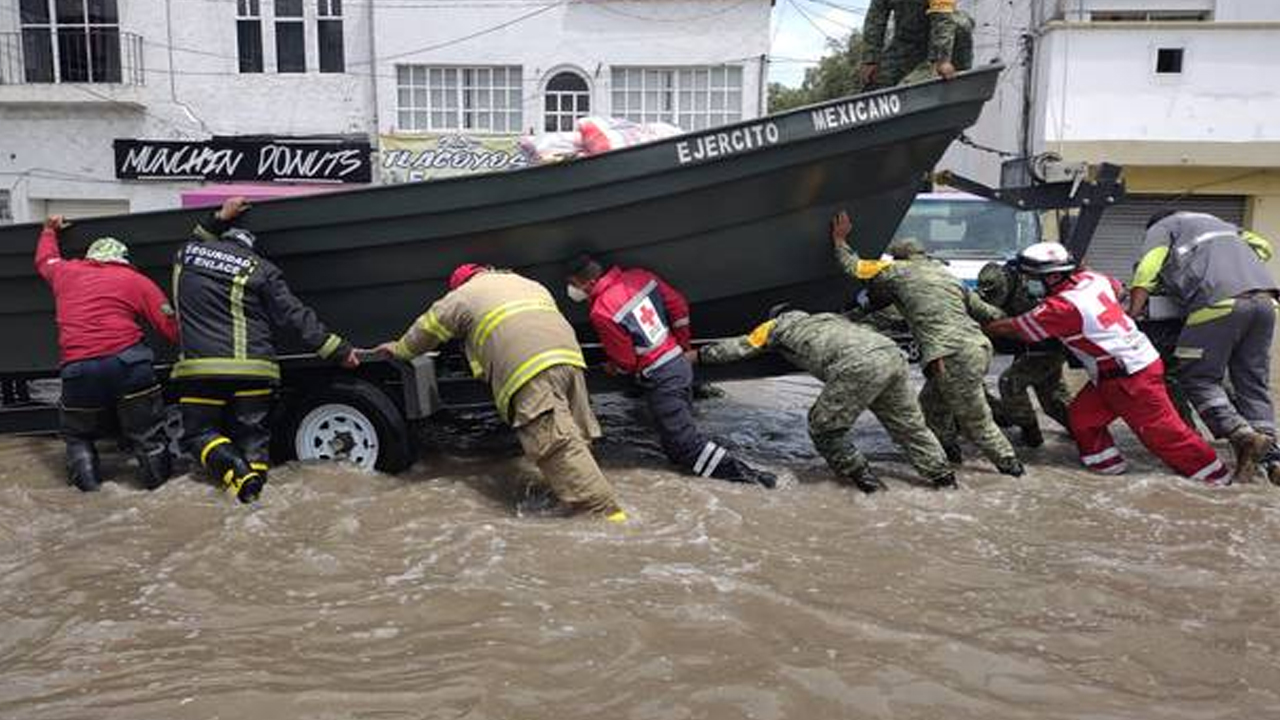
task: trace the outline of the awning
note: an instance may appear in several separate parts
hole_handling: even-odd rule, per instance
[[[237,183],[229,184],[210,185],[180,193],[181,207],[186,208],[213,207],[221,205],[224,201],[232,197],[243,196],[251,202],[286,197],[303,196],[337,191],[361,186],[334,184],[265,184]]]

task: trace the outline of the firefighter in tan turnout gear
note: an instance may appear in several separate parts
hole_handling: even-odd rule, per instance
[[[517,274],[468,263],[457,268],[449,279],[450,292],[433,304],[398,340],[383,343],[377,350],[404,360],[423,354],[455,338],[462,340],[474,375],[489,382],[499,415],[514,428],[525,453],[536,463],[550,487],[569,508],[601,514],[613,523],[627,520],[614,491],[590,452],[590,441],[602,433],[590,406],[584,374],[585,361],[573,330],[544,286]]]

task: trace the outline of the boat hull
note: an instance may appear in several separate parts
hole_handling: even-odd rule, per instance
[[[244,224],[257,233],[264,253],[283,268],[293,288],[336,331],[361,345],[397,336],[426,305],[444,292],[447,275],[460,262],[481,262],[515,269],[548,285],[580,328],[586,315],[564,297],[564,264],[582,252],[592,252],[608,262],[652,268],[686,293],[692,303],[697,336],[710,338],[744,331],[772,305],[784,301],[812,310],[839,309],[856,289],[834,263],[826,229],[832,212],[844,206],[854,216],[856,245],[863,255],[879,255],[903,217],[922,180],[959,132],[974,122],[994,88],[1000,66],[991,66],[954,79],[868,94],[565,164],[498,174],[263,202],[246,215]],[[39,228],[32,225],[0,228],[0,331],[7,341],[0,351],[0,375],[36,372],[56,366],[56,338],[51,295],[32,271],[31,256]],[[94,237],[112,235],[129,241],[137,265],[167,289],[171,256],[188,235],[200,213],[184,210],[84,220],[65,232],[64,250],[74,256]]]

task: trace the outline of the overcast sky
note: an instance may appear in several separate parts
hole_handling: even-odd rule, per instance
[[[842,38],[849,33],[850,28],[860,28],[868,0],[777,0],[772,13],[772,40],[770,53],[772,60],[769,81],[795,87],[802,82],[805,70],[824,54],[827,37]]]

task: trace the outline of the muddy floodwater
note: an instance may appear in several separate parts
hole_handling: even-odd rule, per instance
[[[598,451],[633,517],[626,527],[515,511],[530,473],[511,438],[489,416],[460,417],[427,435],[422,463],[397,478],[332,465],[290,465],[276,472],[260,504],[242,508],[208,485],[182,477],[150,495],[117,483],[90,497],[71,491],[62,480],[60,444],[48,439],[0,439],[0,719],[206,719],[221,718],[596,720],[919,718],[1135,718],[1280,718],[1280,489],[1261,484],[1212,492],[1168,476],[1124,434],[1131,470],[1125,478],[1091,477],[1077,470],[1072,448],[1055,428],[1044,449],[1024,453],[1030,473],[1018,481],[996,475],[970,446],[960,491],[940,493],[914,487],[878,425],[864,417],[857,434],[890,485],[889,493],[867,498],[833,482],[807,440],[804,414],[818,387],[806,378],[727,384],[728,397],[699,404],[703,423],[785,478],[777,492],[686,478],[667,469],[633,402],[601,397],[600,413],[610,437]],[[108,472],[125,477],[123,460],[108,457]]]

